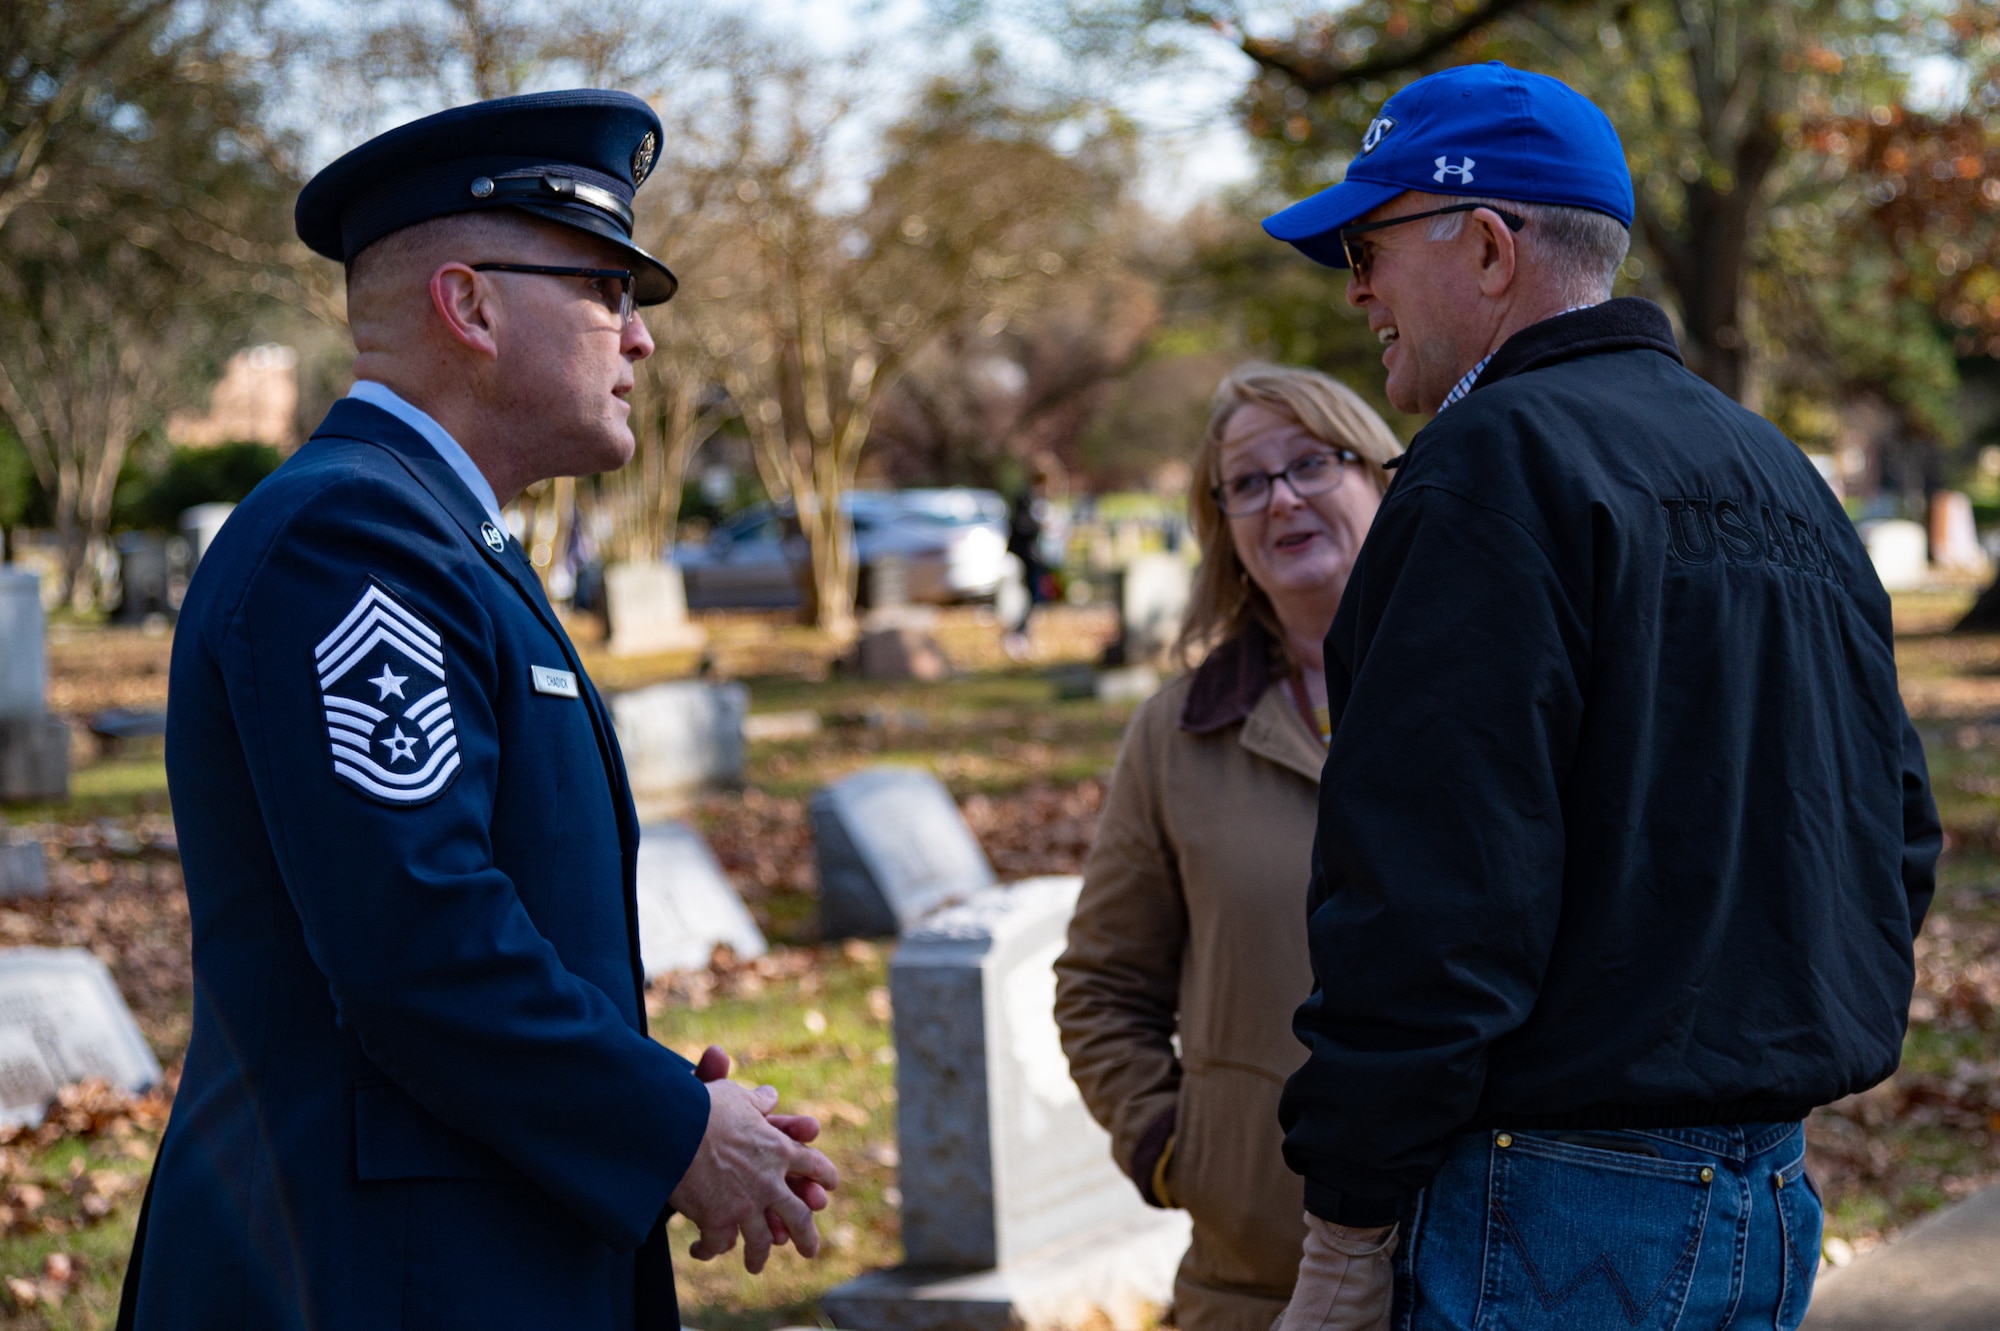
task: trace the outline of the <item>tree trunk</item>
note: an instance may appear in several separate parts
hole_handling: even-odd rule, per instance
[[[1750,350],[1743,317],[1750,240],[1764,184],[1775,164],[1783,140],[1775,123],[1767,119],[1733,145],[1711,145],[1733,177],[1724,186],[1702,180],[1689,185],[1684,196],[1686,221],[1680,235],[1668,229],[1651,209],[1641,206],[1639,221],[1680,308],[1688,367],[1734,399],[1741,401],[1748,384]]]

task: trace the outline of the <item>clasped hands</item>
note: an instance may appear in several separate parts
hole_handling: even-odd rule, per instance
[[[762,1271],[773,1247],[790,1241],[805,1258],[816,1257],[821,1243],[812,1214],[825,1208],[838,1184],[837,1170],[823,1154],[807,1145],[818,1137],[821,1125],[811,1116],[774,1113],[779,1095],[770,1085],[752,1089],[728,1080],[730,1058],[719,1046],[708,1046],[695,1070],[711,1096],[709,1123],[694,1160],[669,1200],[670,1206],[697,1226],[700,1234],[689,1253],[704,1262],[731,1250],[742,1236],[744,1268],[753,1275]]]

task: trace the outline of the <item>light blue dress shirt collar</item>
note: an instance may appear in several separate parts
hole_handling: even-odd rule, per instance
[[[370,404],[390,413],[419,433],[437,452],[481,504],[496,527],[504,533],[508,530],[494,491],[490,484],[458,442],[431,416],[379,382],[358,379],[347,396]]]

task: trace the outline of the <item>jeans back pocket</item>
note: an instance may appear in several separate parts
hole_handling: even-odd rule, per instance
[[[1782,1290],[1776,1322],[1776,1331],[1793,1331],[1804,1321],[1817,1274],[1822,1240],[1823,1208],[1807,1176],[1804,1155],[1772,1176],[1781,1231],[1784,1261]]]
[[[1673,1331],[1685,1305],[1709,1206],[1714,1169],[1700,1164],[1559,1141],[1543,1135],[1504,1132],[1493,1134],[1484,1279],[1476,1325],[1479,1331]]]

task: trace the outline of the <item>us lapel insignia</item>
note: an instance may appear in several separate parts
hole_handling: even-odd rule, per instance
[[[504,551],[506,543],[506,536],[492,522],[484,522],[480,530],[482,539],[488,548],[497,554]]]
[[[372,579],[346,617],[315,648],[315,662],[335,774],[366,794],[391,804],[416,804],[433,798],[449,785],[461,767],[446,680],[441,634]]]

